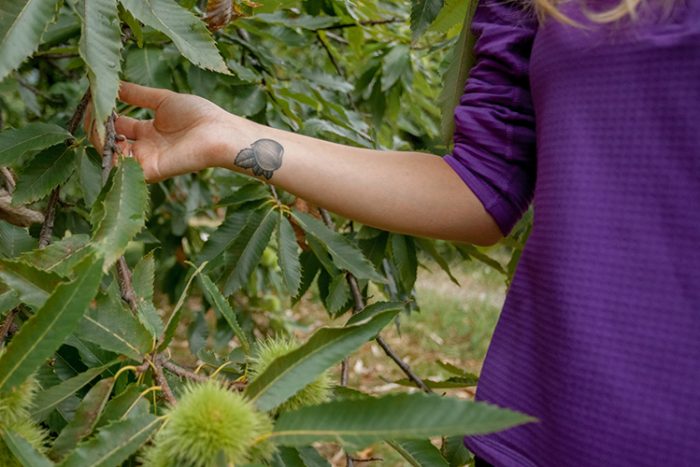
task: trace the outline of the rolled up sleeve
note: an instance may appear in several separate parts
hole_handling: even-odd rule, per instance
[[[535,122],[529,83],[529,66],[531,49],[537,26],[537,20],[512,3],[501,0],[482,0],[477,8],[472,24],[472,31],[475,35],[475,63],[471,71],[455,114],[454,150],[444,158],[475,194],[498,225],[503,234],[507,235],[528,207],[533,197],[535,178]]]

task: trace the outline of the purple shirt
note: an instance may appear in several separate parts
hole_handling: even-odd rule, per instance
[[[634,24],[592,25],[572,4],[564,11],[592,28],[578,29],[550,20],[542,25],[507,2],[482,0],[474,20],[477,60],[456,113],[455,150],[444,158],[476,194],[504,232],[508,232],[534,197],[534,226],[506,300],[482,372],[477,398],[534,415],[540,421],[487,436],[467,438],[467,444],[476,454],[497,466],[694,466],[700,463],[700,0],[679,1],[670,19],[647,14]]]

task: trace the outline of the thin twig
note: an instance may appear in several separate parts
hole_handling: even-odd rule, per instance
[[[60,185],[52,191],[47,207],[39,238],[39,247],[42,248],[50,244],[53,230],[58,203],[60,199]],[[67,130],[74,135],[80,123],[83,119],[86,109],[90,99],[90,91],[89,87],[82,97],[68,124]]]
[[[175,405],[177,401],[171,389],[163,371],[160,359],[156,358],[153,361],[153,369],[154,375],[156,382],[162,389],[163,395],[167,402],[171,405]]]
[[[16,307],[9,312],[2,324],[0,328],[0,344],[2,344],[7,336],[9,331],[12,326],[14,318],[19,313],[19,309],[20,308]]]
[[[132,275],[124,256],[122,256],[117,260],[116,267],[117,269],[118,281],[122,299],[128,304],[133,314],[136,314],[138,310],[138,304],[136,295],[132,281]]]
[[[41,228],[39,240],[39,248],[43,248],[50,244],[53,230],[58,203],[60,199],[60,186],[56,186],[51,193],[45,214],[44,221]]]
[[[328,46],[325,42],[321,37],[319,32],[317,31],[316,35],[318,40],[322,46],[330,60],[336,71],[340,76],[344,76],[344,72],[337,61],[333,55],[332,51],[330,50]]]
[[[102,176],[103,184],[106,183],[113,165],[113,159],[116,147],[115,145],[116,139],[115,122],[116,114],[113,112],[108,118],[105,124],[105,136],[102,155]]]
[[[71,134],[75,134],[78,127],[82,121],[86,110],[91,98],[91,93],[89,87],[81,98],[77,107],[68,124],[67,129]]]
[[[203,382],[209,379],[207,376],[195,373],[192,371],[182,367],[173,362],[169,360],[164,359],[162,362],[163,367],[174,374],[180,377],[191,380],[199,382]]]
[[[3,176],[8,193],[12,194],[16,186],[16,181],[15,183],[14,177],[11,171],[6,167],[0,167],[0,172]]]
[[[55,98],[45,93],[39,89],[29,83],[25,80],[21,78],[17,78],[18,83],[24,88],[28,90],[37,96],[41,97],[50,103],[55,104],[62,104],[63,100]]]
[[[410,366],[401,359],[386,342],[381,336],[377,336],[376,341],[384,351],[387,356],[396,363],[399,368],[404,372],[404,374],[422,390],[428,393],[433,391],[411,370]],[[365,308],[365,303],[356,278],[354,275],[348,272],[347,275],[347,280],[350,287],[354,302],[353,314],[358,312]],[[335,229],[334,223],[327,210],[319,207],[319,211],[324,222],[331,229]],[[393,280],[392,276],[389,280]]]
[[[369,458],[352,458],[353,461],[359,463],[366,463],[373,462],[382,461],[385,459],[378,457],[371,457]]]
[[[389,24],[394,23],[404,23],[408,20],[401,18],[394,17],[390,18],[373,20],[365,20],[357,22],[347,23],[343,23],[319,28],[316,30],[332,30],[348,28],[352,27],[365,26],[372,26]]]
[[[65,52],[61,53],[51,53],[35,54],[35,58],[41,59],[45,59],[50,60],[55,59],[74,58],[79,56],[79,54],[70,52]]]

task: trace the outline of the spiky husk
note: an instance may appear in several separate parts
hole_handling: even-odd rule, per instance
[[[35,376],[30,376],[26,381],[10,391],[0,394],[0,430],[10,429],[22,437],[40,452],[45,452],[47,436],[46,432],[32,421],[30,413],[34,397],[40,388]],[[0,466],[14,467],[22,465],[14,456],[4,442],[0,438]]]
[[[234,465],[246,462],[258,455],[271,456],[271,452],[254,450],[253,446],[262,435],[272,431],[272,422],[266,414],[258,412],[251,403],[242,396],[225,388],[214,379],[203,383],[191,384],[187,386],[177,404],[168,411],[166,423],[154,438],[153,445],[144,452],[144,465],[155,467],[168,467],[178,465],[184,465],[194,467],[205,467],[221,465],[221,461]]]
[[[299,347],[299,343],[295,339],[288,337],[275,337],[259,343],[257,351],[248,368],[249,379],[253,380],[259,375],[264,372],[275,359],[292,351]],[[281,413],[294,410],[305,406],[320,404],[329,400],[331,392],[331,380],[328,372],[323,372],[316,380],[309,384],[274,410],[273,414],[275,416]]]
[[[42,428],[37,425],[28,417],[16,420],[14,424],[8,427],[23,438],[36,449],[41,452],[46,452],[47,433]],[[5,443],[1,438],[0,440],[0,466],[7,467],[21,467],[23,464],[17,460]]]
[[[29,417],[29,411],[32,406],[34,397],[40,388],[35,376],[30,376],[27,380],[18,386],[7,392],[0,394],[0,427],[11,427],[20,420]]]

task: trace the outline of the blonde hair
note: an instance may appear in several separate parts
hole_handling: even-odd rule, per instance
[[[586,16],[595,23],[612,23],[620,20],[624,18],[636,19],[639,7],[643,2],[643,0],[621,0],[619,4],[609,9],[598,12],[587,11]],[[570,25],[580,27],[579,23],[573,20],[560,11],[559,6],[560,0],[533,0],[535,9],[540,19],[551,17],[557,20]],[[669,4],[672,2],[668,0],[664,4]]]

